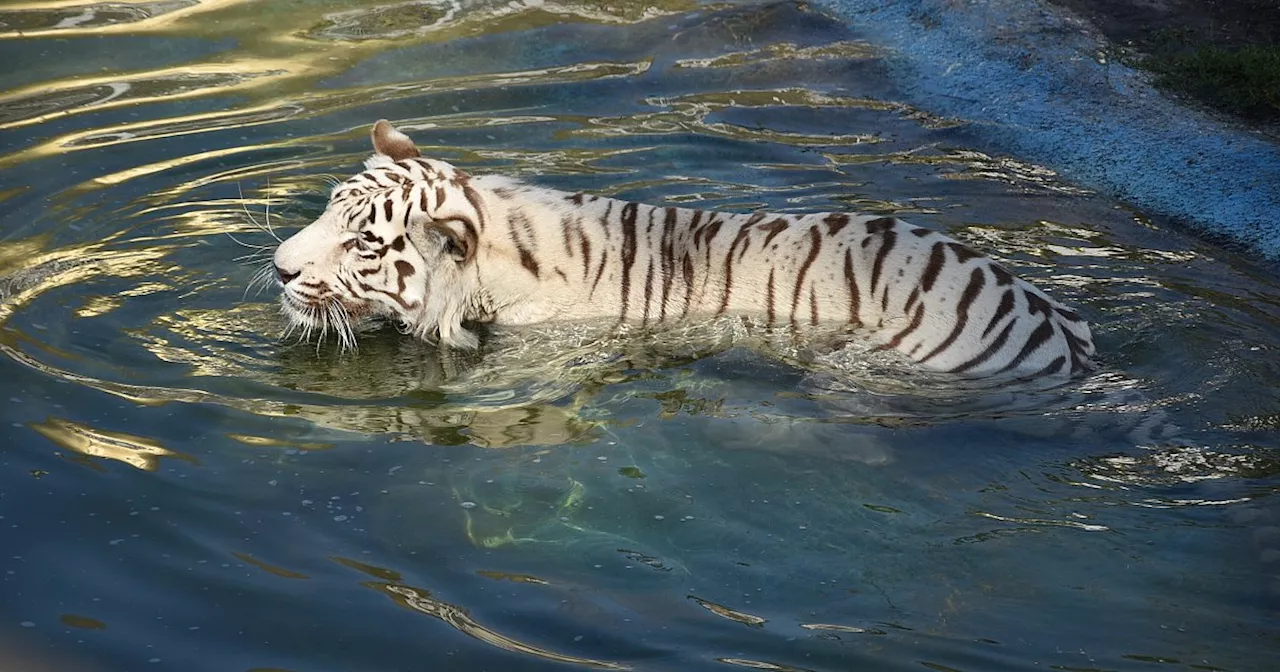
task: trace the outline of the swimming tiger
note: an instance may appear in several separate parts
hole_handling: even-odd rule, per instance
[[[283,290],[282,307],[293,323],[312,330],[371,316],[390,317],[418,336],[453,348],[476,349],[479,340],[468,324],[525,325],[559,320],[606,321],[654,326],[724,315],[744,315],[768,325],[863,327],[882,347],[899,351],[926,369],[973,376],[1070,374],[1089,369],[1094,347],[1088,324],[1077,314],[984,255],[940,233],[895,218],[836,213],[789,215],[763,213],[745,214],[649,205],[540,187],[497,175],[473,176],[445,162],[422,157],[411,139],[382,119],[372,129],[373,156],[365,162],[366,170],[336,186],[322,215],[279,245],[272,260]]]

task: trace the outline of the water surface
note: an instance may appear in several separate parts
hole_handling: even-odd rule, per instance
[[[415,3],[179,0],[121,5],[13,2],[0,10],[0,181],[0,366],[4,394],[0,492],[0,645],[63,670],[611,669],[1266,670],[1277,648],[1280,456],[1280,289],[1275,268],[1223,251],[1021,160],[975,151],[973,123],[906,106],[881,52],[853,29],[800,3]],[[259,265],[254,246],[274,243],[249,217],[287,234],[322,212],[330,180],[358,171],[371,122],[392,118],[429,154],[477,172],[519,174],[541,185],[668,204],[797,212],[843,209],[899,215],[975,243],[1094,322],[1103,367],[1093,376],[1056,389],[966,389],[860,350],[768,344],[729,321],[673,334],[600,339],[570,327],[492,333],[479,356],[453,356],[386,330],[365,335],[358,352],[279,339],[283,327],[272,294],[245,292]]]

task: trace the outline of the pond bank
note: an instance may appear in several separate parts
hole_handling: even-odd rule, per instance
[[[969,121],[975,143],[994,153],[1011,154],[1057,170],[1067,178],[1131,204],[1148,213],[1196,230],[1203,237],[1280,261],[1280,150],[1272,138],[1180,103],[1151,85],[1149,75],[1112,59],[1115,49],[1089,22],[1057,5],[1010,0],[962,3],[945,0],[819,0],[820,6],[847,21],[869,41],[890,49],[889,66],[895,70],[906,100],[928,111]]]
[[[1272,0],[1048,0],[1054,5],[1065,7],[1088,21],[1115,46],[1125,61],[1157,73],[1157,85],[1205,105],[1234,116],[1280,140],[1280,4]]]

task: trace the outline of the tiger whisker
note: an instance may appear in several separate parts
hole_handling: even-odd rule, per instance
[[[250,291],[252,290],[255,285],[259,283],[265,269],[260,267],[251,277],[244,290],[242,297],[242,301],[246,300]]]
[[[299,323],[295,316],[291,313],[282,304],[279,311],[288,318],[288,322],[283,332],[279,338],[279,342],[286,342],[291,334],[297,329]]]
[[[246,248],[262,251],[265,250],[272,249],[272,246],[250,244],[242,241],[229,232],[224,232],[226,235],[239,245]]]
[[[237,188],[240,198],[240,203],[242,210],[251,223],[259,229],[269,234],[278,242],[283,242],[270,226],[269,218],[270,208],[270,198],[268,195],[266,210],[267,226],[260,223],[250,212],[246,205],[242,189],[239,183],[237,183]],[[269,180],[268,182],[268,190],[269,188]]]
[[[333,326],[339,343],[340,353],[345,353],[350,347],[350,342],[348,336],[348,332],[350,328],[350,324],[341,302],[335,301],[330,305]]]
[[[233,258],[234,262],[247,264],[255,262],[269,256],[269,250],[264,249]]]
[[[260,268],[252,277],[245,290],[245,295],[242,299],[247,298],[249,292],[254,289],[255,285],[257,286],[254,296],[260,295],[268,286],[270,282],[274,268],[271,263],[267,263]]]
[[[332,310],[331,322],[339,348],[340,354],[345,353],[347,350],[345,319],[343,318],[339,308],[335,305]]]
[[[327,311],[323,312],[316,308],[313,312],[317,316],[320,322],[320,326],[318,330],[318,337],[316,343],[316,354],[319,356],[329,330],[328,317]]]
[[[339,333],[342,337],[344,350],[358,351],[358,346],[354,331],[353,322],[345,305],[338,301],[337,306],[342,319],[340,325],[343,330]]]
[[[278,242],[283,242],[277,234],[275,233],[270,220],[271,208],[270,178],[268,176],[267,181],[267,197],[265,205],[264,219],[268,233]]]

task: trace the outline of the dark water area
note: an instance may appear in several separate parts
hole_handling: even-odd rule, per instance
[[[975,124],[904,105],[883,53],[848,26],[803,4],[274,2],[173,0],[120,6],[14,2],[1,8],[0,162],[0,657],[40,670],[524,670],[590,668],[653,670],[1270,670],[1280,645],[1280,328],[1280,287],[1275,266],[1210,245],[1033,164],[975,150]],[[260,262],[251,246],[275,244],[250,218],[286,235],[322,212],[330,184],[359,170],[371,122],[384,116],[412,134],[424,152],[478,173],[502,172],[548,186],[675,205],[798,212],[838,209],[895,214],[973,243],[1080,311],[1095,327],[1102,368],[1064,387],[965,389],[857,349],[760,348],[731,321],[676,334],[596,338],[568,326],[492,332],[478,356],[453,356],[388,329],[365,335],[357,352],[284,339],[275,295],[245,291]]]

